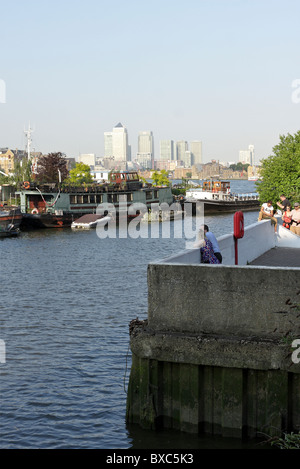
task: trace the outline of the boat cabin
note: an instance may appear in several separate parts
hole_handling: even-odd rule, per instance
[[[226,181],[215,181],[209,180],[211,181],[204,181],[202,186],[202,190],[205,191],[217,192],[228,193],[230,192],[230,182]]]

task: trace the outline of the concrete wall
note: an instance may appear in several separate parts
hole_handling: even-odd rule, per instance
[[[234,265],[234,242],[232,234],[218,239],[225,263],[221,265],[200,264],[200,249],[188,250],[148,266],[148,320],[136,323],[131,328],[132,367],[127,400],[127,422],[139,423],[143,427],[155,429],[161,427],[208,434],[238,437],[258,437],[260,432],[269,435],[279,435],[283,431],[300,431],[300,365],[292,360],[292,340],[300,337],[300,268],[280,268],[245,265],[274,246],[299,247],[299,238],[280,227],[276,237],[269,221],[263,221],[246,228],[244,238],[239,241],[239,260],[242,265]]]

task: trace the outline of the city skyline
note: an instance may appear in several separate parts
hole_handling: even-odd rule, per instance
[[[297,62],[299,37],[298,19],[300,12],[300,3],[294,0],[253,0],[249,2],[241,0],[188,0],[183,3],[178,0],[153,1],[150,5],[136,0],[109,2],[102,0],[88,0],[83,4],[79,0],[44,2],[13,0],[2,7],[1,67],[0,74],[0,146],[24,149],[25,145],[24,129],[30,121],[34,127],[32,149],[46,153],[60,151],[73,158],[82,153],[102,155],[104,146],[104,133],[120,121],[128,130],[132,156],[137,153],[137,135],[144,129],[151,129],[154,136],[154,154],[159,155],[159,140],[189,141],[201,140],[203,144],[203,163],[213,159],[239,162],[239,151],[253,143],[257,160],[270,156],[281,135],[299,131],[300,98],[300,69]],[[145,32],[145,17],[151,30]]]

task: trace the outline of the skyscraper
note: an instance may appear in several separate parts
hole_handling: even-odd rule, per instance
[[[249,164],[252,166],[254,163],[255,158],[254,157],[254,147],[253,145],[249,145],[248,150],[241,150],[239,153],[239,162],[243,163],[244,164]]]
[[[154,162],[154,142],[153,135],[152,131],[140,131],[138,138],[138,150],[136,159],[138,163],[142,166],[146,168],[153,168]]]
[[[197,165],[198,164],[202,164],[202,142],[200,141],[192,141],[190,144],[190,149],[193,159],[193,164]]]
[[[175,159],[174,154],[174,141],[172,140],[161,140],[160,143],[160,158],[161,160],[172,161]]]
[[[185,153],[188,149],[188,145],[187,141],[177,141],[176,144],[176,158],[174,158],[178,161],[184,161],[185,159]]]
[[[127,129],[120,123],[119,123],[113,128],[112,132],[104,132],[104,149],[105,157],[114,157],[116,161],[126,163],[129,159],[129,150]]]

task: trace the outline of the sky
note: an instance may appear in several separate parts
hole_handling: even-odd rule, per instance
[[[214,159],[221,161],[238,161],[239,151],[254,145],[257,161],[270,155],[280,136],[300,131],[300,30],[299,26],[300,4],[298,0],[152,0],[147,2],[143,0],[59,0],[13,0],[9,2],[0,0],[1,24],[0,49],[0,147],[24,149],[26,144],[24,129],[30,125],[34,130],[32,137],[32,149],[46,153],[60,151],[68,156],[77,158],[80,153],[95,153],[97,157],[104,154],[104,132],[109,131],[120,122],[126,127],[133,157],[137,150],[138,132],[148,130],[153,131],[155,144],[155,158],[159,157],[159,140],[202,140],[204,163]]]

